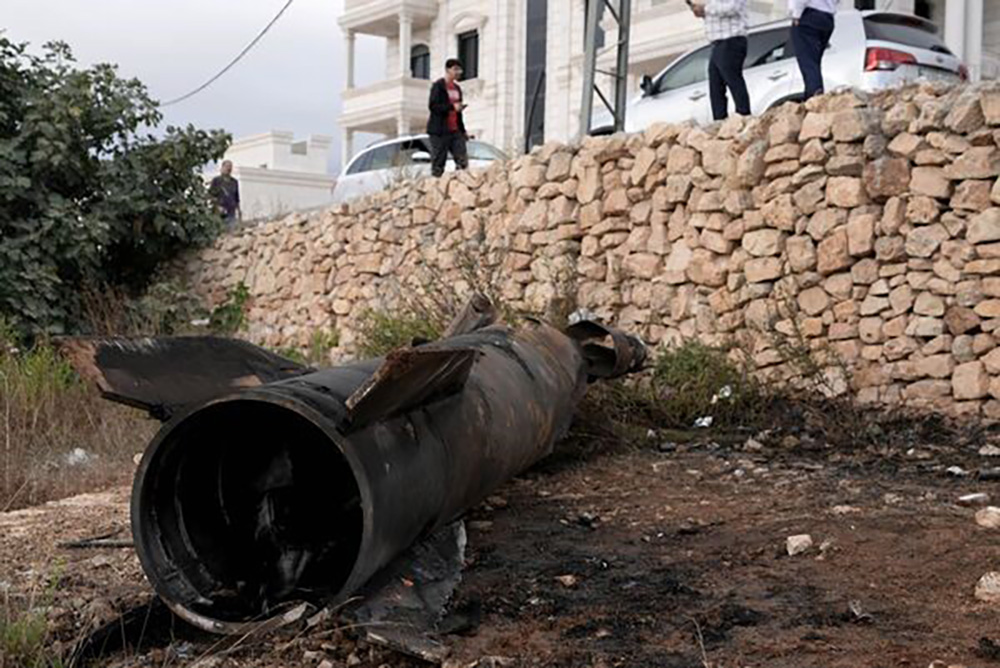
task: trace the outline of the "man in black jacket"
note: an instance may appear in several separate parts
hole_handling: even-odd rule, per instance
[[[431,88],[429,100],[430,115],[427,125],[427,132],[430,137],[432,152],[432,175],[437,177],[443,174],[449,151],[452,156],[458,169],[466,169],[468,165],[466,144],[467,136],[462,113],[466,106],[463,101],[461,89],[456,82],[463,72],[461,61],[449,58],[446,62],[446,73],[444,77],[435,81]]]

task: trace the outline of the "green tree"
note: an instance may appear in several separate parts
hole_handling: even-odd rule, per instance
[[[104,64],[85,69],[77,66],[68,45],[50,42],[37,56],[0,35],[0,311],[23,333],[58,333],[75,329],[79,323],[79,294],[81,285],[110,285],[135,295],[145,288],[157,267],[186,248],[209,242],[221,229],[200,174],[200,167],[221,157],[231,140],[225,132],[171,127],[154,136],[163,116],[140,80],[119,78],[115,66]]]

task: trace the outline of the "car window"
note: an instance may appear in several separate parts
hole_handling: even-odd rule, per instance
[[[477,141],[470,141],[467,145],[468,158],[471,160],[492,161],[506,159],[506,155],[491,145]]]
[[[413,155],[419,152],[430,153],[430,148],[428,144],[421,139],[413,139],[397,143],[396,146],[398,151],[394,159],[393,167],[409,165],[414,164]]]
[[[365,151],[358,158],[353,161],[347,171],[347,175],[352,175],[368,171],[371,158],[371,151]]]
[[[371,149],[371,161],[368,170],[374,170],[389,169],[398,165],[399,155],[399,143],[393,143],[384,145]]]
[[[916,17],[892,14],[876,14],[864,17],[864,28],[867,39],[893,42],[946,54],[952,54],[938,34],[935,25]]]
[[[677,89],[707,80],[707,72],[711,49],[710,44],[690,54],[663,73],[655,83],[653,89],[653,95]]]
[[[793,53],[790,43],[790,30],[787,26],[786,27],[755,33],[748,36],[748,49],[745,67],[750,68],[776,62],[793,57]]]

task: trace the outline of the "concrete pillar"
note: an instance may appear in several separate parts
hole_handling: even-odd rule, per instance
[[[355,40],[355,33],[351,30],[345,30],[344,34],[346,53],[346,87],[348,90],[354,87]]]
[[[967,0],[966,4],[965,57],[966,64],[969,69],[971,81],[980,81],[982,74],[982,61],[984,18],[984,0]]]
[[[341,135],[341,169],[346,168],[349,161],[352,156],[354,133],[353,129],[343,128]]]
[[[964,60],[966,59],[966,28],[967,24],[966,13],[966,0],[947,0],[945,8],[944,35],[946,44],[956,56]]]
[[[410,62],[412,43],[412,18],[403,12],[399,17],[399,47],[400,69],[400,76],[405,78],[411,76],[410,67]]]

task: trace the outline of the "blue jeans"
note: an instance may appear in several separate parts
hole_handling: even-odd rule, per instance
[[[834,15],[807,7],[796,25],[791,28],[791,40],[804,83],[804,100],[824,92],[821,64],[823,53],[828,47],[834,28]]]
[[[747,36],[738,36],[713,42],[708,69],[708,80],[711,106],[714,120],[725,120],[728,115],[727,87],[732,94],[737,114],[750,115],[750,101],[743,73],[743,69],[748,47]]]

